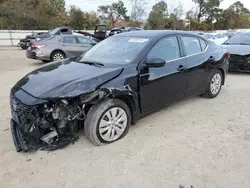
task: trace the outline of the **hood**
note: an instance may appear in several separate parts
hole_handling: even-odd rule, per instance
[[[48,64],[37,69],[27,75],[18,82],[14,88],[20,88],[33,96],[37,98],[44,99],[55,98],[72,97],[87,93],[94,91],[97,87],[106,82],[114,78],[120,74],[123,68],[101,68],[81,63],[73,62],[69,60],[62,61]]]
[[[43,38],[46,38],[51,36],[51,34],[47,33],[45,33],[41,35],[27,35],[26,38],[29,39]]]
[[[222,45],[222,48],[226,49],[230,54],[243,55],[241,56],[248,55],[250,54],[250,45]]]

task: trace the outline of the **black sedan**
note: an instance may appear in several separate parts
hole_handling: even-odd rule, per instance
[[[227,51],[198,35],[179,31],[138,31],[122,33],[106,39],[96,45],[80,57],[76,57],[48,64],[39,68],[28,74],[23,78],[12,88],[10,96],[12,117],[11,122],[12,134],[17,150],[28,150],[34,143],[49,146],[55,144],[66,135],[77,132],[80,127],[84,127],[85,135],[95,145],[109,144],[122,138],[126,135],[131,125],[141,118],[173,103],[192,96],[203,95],[209,98],[213,98],[217,96],[225,82],[228,68],[228,56]]]
[[[223,48],[227,50],[230,54],[229,69],[231,71],[250,72],[250,33],[239,33],[237,34],[228,40],[223,44]]]

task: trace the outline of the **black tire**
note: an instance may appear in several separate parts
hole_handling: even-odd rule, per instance
[[[205,97],[213,99],[211,98],[213,98],[217,97],[221,90],[222,86],[223,79],[224,79],[222,74],[220,70],[216,70],[214,71],[213,71],[209,79],[209,81],[207,89],[204,95]],[[214,93],[213,93],[211,88],[212,80],[215,75],[216,75],[219,74],[221,79],[220,86],[218,92]]]
[[[47,60],[42,60],[43,63],[49,63],[51,61]]]
[[[105,99],[105,100],[97,104],[92,106],[88,112],[87,115],[84,126],[85,135],[94,145],[99,146],[112,143],[119,140],[125,136],[128,132],[131,124],[131,112],[129,107],[123,101],[116,99]],[[100,135],[99,130],[100,122],[105,113],[107,112],[114,107],[116,107],[120,108],[125,111],[125,112],[127,116],[127,124],[125,129],[120,137],[113,141],[104,141]]]
[[[51,62],[55,61],[60,60],[60,59],[55,60],[56,55],[57,56],[62,58],[61,59],[65,59],[66,58],[65,54],[61,51],[54,51],[51,56]]]
[[[24,50],[27,50],[29,48],[26,46],[22,46],[20,47]]]

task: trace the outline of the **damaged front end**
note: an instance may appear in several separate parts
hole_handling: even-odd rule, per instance
[[[78,139],[73,133],[77,133],[84,123],[85,118],[88,110],[92,104],[96,102],[101,98],[105,97],[105,92],[98,91],[87,95],[75,97],[70,98],[70,97],[62,99],[53,99],[47,100],[42,103],[29,105],[25,104],[13,94],[10,95],[10,103],[12,116],[11,123],[11,130],[13,138],[14,143],[17,151],[22,151],[40,150],[46,150],[50,151],[58,149],[64,147]]]
[[[238,71],[249,72],[250,70],[250,55],[241,55],[231,54],[230,57],[229,70],[232,71]]]

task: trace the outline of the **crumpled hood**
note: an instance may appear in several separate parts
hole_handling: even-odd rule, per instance
[[[244,56],[245,55],[249,55],[250,53],[250,45],[222,45],[222,48],[226,49],[231,54],[235,54]]]
[[[120,74],[123,68],[101,68],[81,63],[74,62],[67,60],[64,61],[53,63],[43,66],[35,70],[27,75],[17,83],[15,87],[21,88],[28,93],[35,97],[43,99],[56,98],[71,97],[78,96],[78,95],[95,91],[96,87],[112,79]]]

